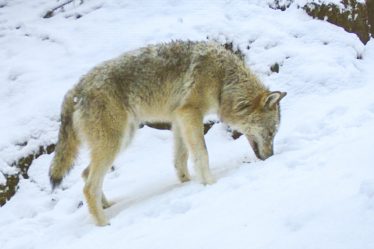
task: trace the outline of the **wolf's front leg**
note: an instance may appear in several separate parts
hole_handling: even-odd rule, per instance
[[[187,161],[188,159],[188,152],[181,135],[180,128],[177,123],[175,123],[171,126],[173,127],[174,143],[174,164],[177,174],[178,177],[181,182],[185,182],[190,181],[190,175],[188,171]]]
[[[181,133],[184,143],[187,147],[189,152],[192,157],[197,175],[200,181],[204,184],[213,184],[215,181],[210,171],[209,166],[209,162],[207,150],[205,143],[204,136],[203,116],[198,109],[190,107],[179,108],[177,112],[177,124],[180,129]]]

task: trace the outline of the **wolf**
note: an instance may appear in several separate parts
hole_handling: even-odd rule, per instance
[[[268,90],[254,74],[246,67],[245,62],[232,52],[214,42],[173,41],[168,43],[151,45],[125,53],[116,58],[107,61],[95,67],[85,75],[80,80],[65,96],[62,106],[61,121],[57,143],[49,174],[53,188],[59,185],[72,166],[77,155],[80,144],[86,143],[90,150],[90,163],[81,176],[86,180],[83,190],[89,211],[97,225],[102,226],[109,224],[102,209],[111,205],[102,191],[103,179],[119,151],[129,145],[139,125],[145,122],[171,122],[174,139],[174,164],[179,180],[185,182],[190,180],[187,164],[189,155],[192,160],[198,180],[203,184],[213,184],[215,180],[209,168],[209,160],[203,132],[203,117],[209,113],[216,113],[222,121],[246,136],[255,154],[259,159],[264,160],[273,155],[273,143],[280,121],[280,101],[286,94],[285,92]]]

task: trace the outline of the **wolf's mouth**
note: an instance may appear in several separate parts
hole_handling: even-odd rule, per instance
[[[253,144],[252,147],[256,156],[260,159],[263,160],[259,152],[259,150],[258,143],[254,141],[253,140]]]
[[[258,143],[252,138],[248,136],[247,137],[247,138],[257,158],[260,158],[258,159],[264,160],[260,154],[259,151]]]

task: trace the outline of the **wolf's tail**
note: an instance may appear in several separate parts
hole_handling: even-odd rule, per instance
[[[55,150],[55,154],[49,171],[50,181],[53,189],[59,185],[62,181],[64,177],[69,171],[72,167],[78,151],[80,143],[73,125],[74,101],[74,94],[75,92],[73,88],[66,95],[62,106],[61,117],[61,124],[59,132],[58,141]]]

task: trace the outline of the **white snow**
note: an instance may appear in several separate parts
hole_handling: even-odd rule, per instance
[[[207,36],[212,39],[233,41],[246,55],[247,64],[271,89],[287,91],[288,95],[282,102],[282,123],[275,142],[275,155],[264,162],[257,160],[245,138],[231,139],[224,124],[215,124],[206,136],[211,168],[218,183],[205,187],[194,181],[182,184],[177,181],[172,164],[172,134],[168,131],[161,131],[145,127],[139,130],[132,145],[115,161],[115,169],[107,175],[104,190],[108,197],[117,203],[106,211],[112,225],[102,228],[94,226],[83,200],[81,172],[88,163],[88,153],[84,148],[74,167],[60,188],[51,193],[47,174],[52,155],[44,155],[35,160],[29,170],[30,179],[22,179],[17,193],[5,206],[0,208],[0,249],[99,248],[164,248],[192,249],[196,248],[329,249],[374,249],[374,170],[372,161],[374,144],[373,130],[374,126],[374,40],[364,46],[354,34],[347,33],[341,28],[311,18],[294,6],[284,11],[270,9],[267,1],[250,0],[226,1],[165,0],[153,1],[86,0],[82,6],[76,1],[50,19],[42,19],[44,13],[61,2],[38,0],[31,1],[1,0],[0,11],[0,163],[0,184],[4,182],[3,173],[15,173],[10,164],[28,153],[57,140],[60,107],[64,95],[86,71],[102,61],[150,43],[165,42],[175,39],[205,40]],[[271,73],[270,68],[275,62],[280,65],[279,73]]]

